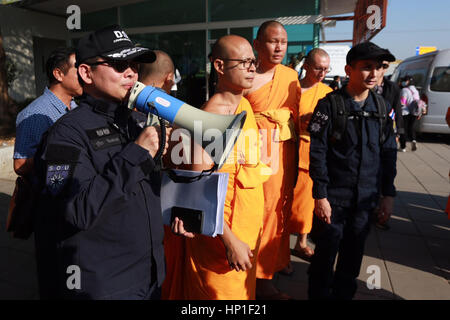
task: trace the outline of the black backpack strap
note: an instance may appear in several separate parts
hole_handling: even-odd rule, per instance
[[[333,143],[341,140],[346,128],[347,118],[347,114],[345,109],[345,105],[343,97],[339,94],[332,93],[328,95],[331,104],[332,118],[332,133],[331,131],[330,141]]]
[[[380,136],[379,134],[380,140],[380,144],[383,144],[386,138],[385,133],[385,129],[387,121],[387,108],[385,100],[382,96],[375,93],[373,93],[374,98],[376,106],[377,106],[379,123],[380,123]]]

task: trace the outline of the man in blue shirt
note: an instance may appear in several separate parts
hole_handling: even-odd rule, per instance
[[[46,63],[46,71],[49,83],[49,87],[45,89],[44,93],[36,99],[18,114],[16,121],[16,137],[14,153],[14,170],[18,175],[25,176],[30,173],[33,165],[33,156],[44,132],[57,120],[71,109],[76,106],[72,100],[76,96],[82,95],[82,88],[78,81],[77,70],[75,67],[75,52],[74,48],[59,48],[52,52]]]

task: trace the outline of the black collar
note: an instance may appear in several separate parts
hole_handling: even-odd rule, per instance
[[[122,108],[124,108],[121,103],[114,101],[109,101],[93,97],[87,94],[85,94],[81,97],[80,102],[81,103],[79,104],[84,103],[90,106],[94,112],[101,114],[110,118],[114,118],[116,117],[118,112],[120,112]]]
[[[85,93],[80,100],[80,105],[85,104],[91,108],[94,112],[103,116],[110,119],[108,122],[113,123],[119,127],[126,128],[131,111],[123,104],[118,102],[108,101],[101,99],[95,98]]]

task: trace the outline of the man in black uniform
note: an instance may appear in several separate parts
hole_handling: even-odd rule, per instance
[[[310,161],[310,175],[313,181],[313,196],[315,200],[315,213],[312,234],[316,246],[309,270],[309,287],[308,291],[310,299],[352,299],[356,291],[356,279],[359,275],[364,249],[365,240],[369,231],[371,215],[378,201],[380,192],[384,196],[381,206],[383,212],[392,212],[393,198],[396,192],[393,183],[396,173],[396,146],[392,123],[387,113],[390,107],[385,101],[370,90],[376,85],[382,66],[382,60],[391,59],[391,54],[372,43],[367,42],[355,46],[348,52],[345,70],[350,78],[347,86],[329,94],[317,104],[309,125],[311,136]],[[333,274],[334,261],[339,251],[336,270]]]
[[[400,90],[399,86],[395,83],[391,81],[386,77],[384,75],[389,67],[390,62],[394,61],[395,57],[394,56],[389,60],[383,61],[382,66],[382,72],[378,81],[378,83],[375,87],[375,92],[383,96],[390,105],[395,113],[395,122],[396,134],[401,135],[405,133],[403,120],[402,113],[402,106],[400,102]]]
[[[137,69],[140,62],[149,63],[155,61],[155,53],[145,48],[135,47],[124,31],[118,26],[111,26],[95,32],[80,39],[76,51],[76,64],[84,91],[79,107],[56,122],[43,140],[35,157],[37,184],[40,188],[36,217],[35,236],[38,274],[41,298],[76,299],[154,299],[159,297],[160,287],[164,278],[163,229],[160,202],[160,176],[153,158],[159,149],[159,133],[156,127],[145,127],[145,115],[126,109],[129,92],[138,77]]]
[[[381,74],[377,85],[374,89],[376,93],[382,95],[392,108],[389,113],[389,116],[394,118],[394,123],[395,132],[399,137],[403,137],[405,133],[404,127],[404,123],[402,113],[402,106],[400,102],[400,94],[401,90],[397,84],[391,81],[386,77],[384,76],[386,72],[389,67],[390,62],[395,61],[395,57],[392,55],[391,59],[382,61],[382,65]],[[381,211],[375,225],[379,228],[384,230],[388,230],[390,228],[388,224],[389,216],[382,212]]]

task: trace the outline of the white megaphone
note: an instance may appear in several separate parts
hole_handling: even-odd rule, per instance
[[[204,132],[210,129],[218,129],[222,134],[220,138],[222,139],[222,152],[218,154],[210,155],[218,170],[221,168],[235,144],[243,126],[246,118],[246,112],[244,111],[237,115],[218,115],[200,110],[188,104],[169,95],[162,90],[151,86],[147,86],[142,83],[137,81],[131,90],[127,108],[131,109],[135,108],[139,111],[146,114],[151,113],[160,117],[171,123],[188,130],[193,134],[194,132],[194,121],[202,121],[202,146],[204,150],[210,144],[218,141],[207,141],[203,140]]]

